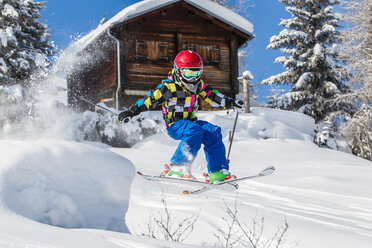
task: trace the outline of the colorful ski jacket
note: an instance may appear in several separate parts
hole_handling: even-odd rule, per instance
[[[136,113],[142,112],[151,109],[155,109],[157,106],[162,105],[164,119],[166,127],[168,127],[180,119],[186,119],[197,122],[196,113],[199,107],[198,101],[199,97],[211,105],[212,107],[225,108],[225,104],[226,96],[222,94],[208,85],[202,80],[200,80],[200,85],[198,90],[194,93],[189,91],[171,75],[168,79],[162,81],[162,83],[158,85],[155,91],[150,91],[147,98],[139,100],[129,109]]]

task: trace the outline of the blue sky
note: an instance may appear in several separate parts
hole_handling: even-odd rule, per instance
[[[51,38],[57,45],[61,49],[66,48],[73,38],[83,35],[96,28],[100,20],[105,16],[109,19],[124,8],[134,3],[139,2],[139,0],[49,0],[46,4],[46,9],[41,12],[42,16],[42,21],[48,25],[51,30]],[[253,84],[268,77],[279,73],[283,71],[282,65],[273,63],[275,58],[282,55],[279,51],[271,50],[266,50],[270,37],[279,33],[284,28],[278,25],[282,18],[290,18],[290,14],[285,10],[284,5],[277,0],[250,0],[251,7],[247,8],[247,13],[241,14],[254,24],[254,34],[256,37],[249,43],[250,53],[247,62],[247,69],[251,71],[255,78],[252,82]],[[256,87],[257,93],[260,102],[266,102],[265,96],[270,94],[268,91],[270,87],[262,87]]]

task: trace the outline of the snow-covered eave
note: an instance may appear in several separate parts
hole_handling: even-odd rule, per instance
[[[223,6],[222,6],[215,2],[210,1],[190,0],[182,0],[184,1],[208,14],[229,25],[249,36],[252,38],[254,37],[253,32],[254,29],[253,24],[243,17],[231,10]]]
[[[105,33],[113,26],[130,20],[173,4],[183,1],[221,21],[242,32],[248,36],[253,38],[253,24],[241,16],[229,9],[209,0],[199,1],[201,0],[145,0],[129,6],[121,11],[109,20],[92,31],[88,34],[71,45],[70,49],[74,49],[78,53],[84,50],[92,43]]]

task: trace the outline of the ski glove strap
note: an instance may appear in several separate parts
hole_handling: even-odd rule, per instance
[[[140,112],[137,106],[135,105],[133,105],[127,110],[120,112],[118,116],[118,120],[124,122],[124,123],[128,123],[131,118],[139,114]]]
[[[130,118],[133,117],[133,113],[131,111],[127,110],[120,112],[118,116],[118,120],[121,121],[125,123],[129,122]]]
[[[226,101],[226,109],[238,108],[242,108],[242,107],[244,104],[244,102],[240,100],[239,101],[235,101],[234,99],[228,97],[225,101]]]

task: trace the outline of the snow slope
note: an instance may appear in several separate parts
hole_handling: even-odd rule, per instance
[[[313,120],[301,114],[253,107],[251,115],[240,114],[231,155],[231,171],[238,176],[252,175],[267,166],[276,166],[276,172],[271,176],[241,183],[237,193],[213,190],[197,196],[182,196],[181,191],[189,186],[149,182],[135,175],[135,169],[158,175],[162,170],[162,164],[168,161],[177,144],[164,133],[152,136],[130,149],[120,149],[94,143],[82,143],[52,139],[43,139],[31,141],[9,140],[0,140],[0,247],[194,247],[202,244],[212,246],[218,243],[215,235],[219,228],[227,228],[223,218],[227,216],[225,204],[233,207],[236,200],[240,220],[249,225],[253,219],[265,217],[263,238],[270,238],[286,220],[289,226],[286,246],[331,248],[353,247],[369,248],[372,240],[372,163],[349,154],[317,147],[312,142]],[[148,231],[150,219],[164,213],[162,199],[166,200],[167,206],[176,222],[192,216],[199,215],[194,230],[183,245],[137,236]],[[227,138],[235,117],[233,112],[227,115],[225,111],[199,113],[199,118],[222,126],[224,141],[228,145]],[[202,149],[192,167],[192,171],[199,179],[205,168],[205,161]]]
[[[237,207],[242,220],[249,224],[256,216],[265,218],[265,238],[271,238],[279,226],[283,226],[285,219],[290,226],[287,241],[288,248],[296,244],[300,247],[350,247],[350,243],[358,247],[370,247],[372,240],[372,194],[370,190],[372,182],[372,163],[349,154],[327,149],[320,149],[311,142],[314,124],[312,119],[300,114],[277,110],[254,108],[251,115],[240,115],[231,155],[231,171],[238,176],[255,174],[267,166],[276,166],[277,170],[273,175],[257,180],[241,183],[238,193]],[[134,232],[145,229],[138,219],[145,221],[152,211],[161,211],[162,206],[161,202],[162,194],[166,198],[168,206],[178,215],[186,217],[199,213],[199,221],[194,231],[186,242],[197,244],[205,242],[211,245],[217,243],[214,233],[218,227],[225,226],[222,217],[227,217],[224,201],[232,206],[237,196],[231,192],[211,191],[201,195],[187,197],[180,194],[187,186],[161,184],[154,182],[147,182],[137,176],[132,185],[132,194],[136,192],[137,197],[131,197],[126,219],[129,229]],[[177,143],[164,135],[159,134],[151,137],[129,150],[123,149],[111,149],[128,158],[135,164],[137,169],[147,173],[158,174],[161,169],[161,163],[169,159]],[[227,138],[235,117],[234,113],[228,114],[221,112],[199,114],[199,118],[221,125],[227,146]],[[201,174],[205,169],[205,159],[201,150],[192,168],[193,174],[202,179]]]

